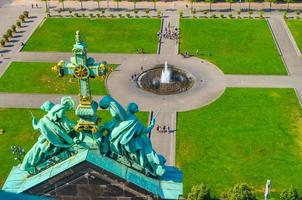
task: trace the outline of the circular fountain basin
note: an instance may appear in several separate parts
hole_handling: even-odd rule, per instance
[[[195,77],[190,73],[186,71],[169,64],[168,63],[168,67],[170,72],[170,79],[169,83],[162,83],[161,80],[162,72],[164,69],[165,64],[160,64],[149,70],[145,71],[138,76],[137,83],[138,87],[144,90],[155,94],[162,95],[168,95],[181,93],[191,89],[195,82]]]

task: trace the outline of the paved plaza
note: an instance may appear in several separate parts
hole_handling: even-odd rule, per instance
[[[110,94],[125,106],[129,102],[133,101],[137,102],[142,111],[151,111],[155,113],[159,111],[157,120],[157,124],[169,125],[174,132],[170,134],[157,134],[155,130],[152,134],[152,139],[155,150],[167,157],[167,165],[175,165],[176,121],[178,111],[186,111],[198,108],[209,104],[219,98],[227,87],[275,88],[295,88],[298,98],[302,99],[302,65],[301,54],[293,38],[286,25],[281,13],[276,12],[268,13],[268,23],[270,27],[280,54],[288,71],[288,75],[284,76],[262,75],[226,75],[216,66],[207,61],[195,57],[185,58],[178,53],[178,41],[161,38],[161,42],[158,50],[159,54],[108,54],[94,53],[88,54],[98,60],[105,60],[109,63],[119,64],[118,68],[109,75],[106,84]],[[21,52],[21,42],[26,42],[34,31],[41,23],[44,19],[45,15],[44,8],[40,7],[31,9],[31,4],[20,5],[15,3],[2,5],[0,9],[0,19],[6,19],[0,21],[0,33],[3,34],[8,27],[15,22],[19,14],[24,10],[29,10],[31,16],[18,32],[8,46],[0,50],[2,55],[0,59],[0,77],[4,74],[11,62],[17,61],[28,62],[57,62],[60,60],[66,60],[70,57],[71,53],[50,52]],[[192,89],[184,93],[170,96],[160,96],[140,90],[133,82],[129,81],[129,77],[135,73],[141,73],[141,66],[146,70],[152,68],[158,64],[166,62],[184,69],[195,76],[196,82]],[[58,101],[61,95],[39,94],[22,94],[0,93],[0,107],[37,108],[46,100]],[[167,27],[179,27],[179,14],[176,8],[181,7],[189,14],[185,7],[184,2],[177,5],[173,3],[158,3],[158,8],[162,10],[163,20],[162,31]],[[121,7],[131,9],[133,5],[122,2]],[[208,5],[203,4],[199,4],[194,7],[201,9]],[[88,1],[84,6],[91,7],[95,5]],[[142,6],[152,8],[153,4],[141,4]],[[52,3],[55,10],[61,5]],[[71,7],[76,7],[66,1],[66,6]],[[240,4],[235,4],[233,8],[238,8]],[[260,7],[260,4],[255,4],[256,9]],[[97,101],[102,97],[94,96]],[[106,6],[106,2],[102,2],[102,6]],[[40,6],[44,5],[39,1]],[[298,3],[295,7],[301,6]],[[73,96],[76,100],[79,97]]]

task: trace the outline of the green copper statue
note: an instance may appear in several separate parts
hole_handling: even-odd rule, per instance
[[[165,160],[162,156],[157,155],[157,153],[153,150],[149,135],[155,124],[155,119],[152,119],[151,123],[147,128],[139,121],[135,115],[136,112],[138,112],[138,108],[137,104],[133,103],[129,103],[127,109],[127,113],[124,109],[119,103],[110,96],[106,96],[100,100],[99,105],[103,109],[108,109],[113,117],[113,119],[100,128],[101,140],[103,143],[100,145],[108,151],[107,153],[113,157],[115,157],[115,155],[122,156],[127,159],[131,163],[137,164],[145,170],[149,174],[155,176],[159,176],[163,175],[165,171],[163,167]]]
[[[74,102],[71,97],[66,97],[62,97],[60,104],[54,105],[51,101],[46,101],[41,107],[41,109],[47,112],[38,122],[34,116],[33,117],[32,124],[35,130],[38,130],[41,134],[38,140],[35,144],[26,155],[20,168],[27,171],[32,174],[36,173],[38,165],[50,159],[54,156],[58,154],[62,151],[70,147],[74,144],[74,140],[70,135],[73,131],[75,124],[66,117],[65,112],[71,110],[74,106]]]

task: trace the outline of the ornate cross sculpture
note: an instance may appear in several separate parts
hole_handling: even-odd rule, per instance
[[[106,66],[106,62],[96,63],[92,57],[87,58],[87,45],[82,41],[81,36],[79,31],[76,31],[75,40],[76,42],[73,47],[73,55],[70,60],[70,62],[66,62],[62,60],[53,67],[52,70],[57,73],[61,76],[68,75],[72,75],[79,80],[79,88],[80,103],[76,110],[76,115],[81,119],[79,119],[75,128],[79,132],[86,131],[90,131],[93,133],[97,132],[98,129],[97,124],[99,119],[96,114],[98,104],[92,99],[90,87],[90,83],[89,79],[98,76],[104,78],[107,72]]]

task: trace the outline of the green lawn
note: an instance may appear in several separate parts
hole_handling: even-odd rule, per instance
[[[10,149],[12,145],[22,146],[27,152],[31,147],[37,140],[40,134],[39,132],[33,130],[31,123],[31,117],[30,110],[38,118],[42,117],[43,111],[36,109],[8,109],[0,108],[0,129],[6,130],[4,134],[0,136],[0,186],[2,186],[12,167],[13,166],[18,164],[18,161],[15,161]],[[107,121],[111,119],[110,112],[98,111],[98,115],[102,118],[102,124]],[[148,112],[141,112],[136,114],[140,120],[146,124],[148,120]],[[70,112],[69,114],[70,118],[76,120],[74,113]]]
[[[288,26],[300,50],[301,52],[302,50],[302,21],[300,20],[286,20]]]
[[[136,50],[142,48],[147,53],[156,53],[158,40],[157,33],[160,28],[160,19],[119,19],[90,19],[56,18],[48,18],[34,33],[24,47],[22,51],[47,51],[70,52],[75,41],[75,31],[80,30],[85,41],[88,45],[88,51],[91,52],[118,53],[136,53]]]
[[[44,93],[67,94],[78,94],[78,80],[70,76],[58,77],[57,74],[51,71],[51,67],[55,65],[55,63],[48,63],[26,62],[13,62],[5,73],[0,79],[0,92],[5,92],[28,93]],[[107,90],[105,86],[105,82],[98,77],[91,79],[91,90],[93,95],[106,95],[108,94]],[[110,65],[115,69],[116,65]]]
[[[259,197],[263,197],[266,180],[270,178],[272,182],[271,192],[276,198],[283,189],[289,188],[291,184],[297,187],[301,194],[302,190],[302,114],[300,105],[293,89],[266,89],[228,88],[220,99],[207,106],[193,111],[178,113],[177,130],[176,165],[182,169],[184,174],[184,185],[185,193],[188,193],[192,185],[204,183],[211,187],[214,195],[219,196],[224,189],[232,186],[237,183],[246,182],[255,187]]]
[[[199,52],[199,57],[208,60],[218,66],[225,74],[272,74],[276,75],[283,74],[287,74],[286,70],[279,54],[271,33],[267,25],[265,20],[237,19],[181,19],[180,23],[181,33],[180,51],[183,53],[188,50],[194,56],[196,53],[197,48]]]

